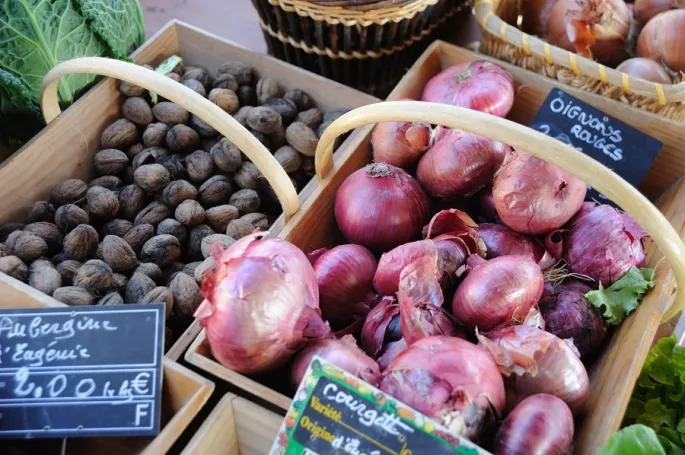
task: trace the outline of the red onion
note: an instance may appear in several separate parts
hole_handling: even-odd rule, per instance
[[[435,214],[428,225],[422,231],[424,238],[428,239],[432,239],[437,243],[443,240],[448,240],[461,243],[465,246],[467,251],[471,254],[485,255],[485,245],[477,234],[476,229],[477,225],[465,212],[455,209],[443,210]]]
[[[379,368],[376,362],[365,354],[356,344],[354,337],[347,335],[340,339],[323,339],[310,342],[295,356],[291,374],[291,383],[296,387],[300,384],[315,354],[316,355],[357,377],[375,386],[380,379],[381,375]]]
[[[458,338],[439,336],[432,336],[418,341],[410,346],[398,356],[394,360],[383,373],[379,388],[404,403],[440,423],[453,432],[474,440],[482,430],[500,416],[505,407],[505,393],[502,377],[490,355],[475,345]]]
[[[555,230],[551,232],[546,234],[544,238],[544,244],[546,249],[554,258],[557,261],[562,258],[563,254],[563,246],[564,248],[563,239],[563,230]]]
[[[538,158],[526,153],[518,152],[507,159],[500,169],[494,181],[493,194],[498,215],[507,226],[520,233],[537,235],[544,234],[559,228],[577,212],[584,200],[587,188],[580,179]]]
[[[425,256],[413,262],[403,269],[400,278],[398,297],[400,312],[401,331],[403,338],[409,346],[420,339],[435,335],[458,336],[464,337],[455,324],[451,316],[443,310],[442,305],[444,301],[442,290],[438,281],[442,274],[437,267],[438,257],[436,253],[431,256]]]
[[[671,9],[685,8],[685,2],[682,0],[635,0],[634,7],[635,17],[640,25],[644,26],[646,24],[655,16]]]
[[[558,0],[554,5],[549,15],[547,41],[551,44],[576,53],[584,57],[592,58],[604,64],[614,67],[628,57],[624,48],[629,35],[632,19],[632,14],[623,0]]]
[[[477,233],[486,245],[487,251],[487,258],[490,259],[501,256],[510,255],[523,256],[533,260],[539,265],[543,271],[553,266],[556,262],[555,258],[535,239],[525,236],[514,231],[503,225],[488,223],[482,223],[477,228]]]
[[[476,220],[483,222],[492,222],[501,224],[501,221],[496,211],[494,198],[492,192],[492,187],[490,186],[481,191],[473,197],[472,201],[473,205],[473,210],[477,215]]]
[[[319,289],[319,303],[324,319],[328,320],[334,327],[341,327],[349,324],[354,316],[368,314],[368,301],[375,296],[372,285],[373,277],[377,267],[377,262],[372,253],[362,246],[350,244],[338,246],[326,252],[317,259],[313,266]]]
[[[456,130],[450,130],[427,151],[420,160],[416,173],[417,179],[431,196],[438,198],[461,197],[467,197],[472,195],[483,188],[491,182],[495,173],[499,168],[510,150],[510,147],[494,140],[467,132]]]
[[[528,326],[521,325],[500,329],[485,335],[478,334],[479,342],[494,358],[500,370],[505,377],[508,407],[512,408],[529,396],[539,393],[547,393],[558,397],[568,405],[575,416],[584,410],[589,394],[589,380],[585,368],[575,352],[567,343],[549,332]]]
[[[381,372],[385,371],[392,362],[396,357],[407,349],[407,342],[403,339],[397,340],[399,341],[387,343],[384,351],[381,356],[376,360],[380,368]]]
[[[573,443],[574,427],[573,415],[566,404],[557,397],[547,394],[535,394],[521,401],[506,418],[500,427],[496,437],[494,455],[503,455],[546,454],[553,455],[561,455],[571,453]]]
[[[460,64],[447,68],[429,80],[424,89],[421,100],[463,107],[502,117],[506,117],[513,105],[514,99],[514,91],[513,76],[503,68],[487,61],[481,60]]]
[[[565,258],[572,272],[588,276],[608,287],[619,279],[633,266],[643,266],[645,257],[641,239],[647,237],[647,233],[626,213],[622,213],[608,205],[597,205],[589,202],[584,204],[569,224],[569,230],[565,238],[566,253]]]
[[[533,260],[520,256],[508,256],[499,257],[474,265],[475,259],[481,259],[477,256],[470,256],[467,264],[473,267],[457,289],[452,300],[452,312],[458,321],[468,330],[488,331],[498,327],[522,322],[537,303],[543,291],[544,281],[541,269]]]
[[[394,334],[388,332],[394,321],[398,324],[400,311],[399,306],[393,297],[384,297],[368,314],[364,323],[361,334],[361,346],[368,355],[376,359],[382,351],[386,342],[399,340],[401,334],[398,329],[396,331],[399,336],[393,337]]]
[[[203,282],[201,292],[205,299],[194,314],[205,328],[208,342],[213,355],[223,366],[240,373],[257,373],[272,369],[282,364],[301,346],[311,339],[323,338],[331,333],[327,325],[322,319],[319,308],[318,286],[310,263],[300,249],[282,239],[265,237],[269,234],[257,232],[244,237],[215,257],[215,270],[208,272]]]
[[[591,290],[589,286],[577,280],[569,280],[555,287],[546,282],[542,297],[539,303],[539,307],[545,321],[545,330],[562,339],[571,339],[579,352],[582,361],[588,360],[595,356],[599,351],[607,331],[607,326],[603,318],[585,298],[585,294]]]
[[[335,203],[335,218],[342,233],[349,242],[365,246],[375,251],[387,251],[399,245],[419,238],[420,232],[429,215],[429,201],[419,183],[404,170],[388,164],[374,163],[356,171],[346,178],[337,192]]]
[[[658,14],[648,22],[639,35],[636,50],[638,56],[654,60],[667,66],[674,71],[681,72],[685,71],[685,46],[683,46],[683,30],[685,30],[685,10],[680,9],[666,11]]]
[[[432,129],[430,125],[422,122],[382,122],[377,124],[372,134],[371,141],[375,162],[385,163],[405,169],[413,168],[430,145]],[[404,98],[402,100],[412,100]]]
[[[521,28],[524,32],[544,38],[547,34],[547,26],[552,8],[557,0],[528,0],[523,2],[523,7]]]
[[[634,77],[657,83],[666,84],[672,84],[672,80],[670,76],[663,66],[663,65],[655,61],[645,58],[637,57],[623,61],[617,68],[617,70]]]
[[[326,248],[321,248],[310,252],[307,256],[308,260],[309,260],[311,265],[313,266],[318,259],[330,249]]]

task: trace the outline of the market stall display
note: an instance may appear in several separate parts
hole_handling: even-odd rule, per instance
[[[476,16],[483,30],[482,52],[573,86],[608,97],[680,122],[685,121],[684,90],[680,83],[683,59],[679,36],[683,33],[683,19],[685,15],[678,3],[658,2],[647,0],[636,2],[633,8],[622,0],[585,0],[576,2],[560,0],[518,2],[505,0],[485,0],[476,2]]]

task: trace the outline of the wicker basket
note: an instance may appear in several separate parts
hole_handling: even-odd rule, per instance
[[[549,44],[533,36],[528,35],[510,24],[516,24],[522,10],[522,0],[478,0],[475,7],[477,19],[483,31],[483,35],[480,51],[494,57],[558,80],[566,84],[608,97],[680,122],[685,122],[685,84],[663,85],[632,77],[588,59]]]
[[[472,0],[253,0],[270,53],[279,58],[311,71],[382,98],[388,94],[401,78],[404,73],[432,41],[432,37],[439,27],[458,12],[469,8]]]

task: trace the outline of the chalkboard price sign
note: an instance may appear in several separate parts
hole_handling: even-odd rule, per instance
[[[128,435],[141,436],[158,434],[160,421],[164,322],[164,303],[99,307],[95,306],[41,309],[0,310],[0,438],[80,437]]]
[[[634,186],[639,185],[661,150],[663,143],[612,117],[559,89],[552,89],[530,126],[543,133],[574,147],[608,167]],[[603,203],[611,203],[608,199],[593,189],[589,189],[588,197]]]
[[[420,454],[443,455],[483,455],[487,453],[474,444],[451,433],[446,429],[377,389],[320,358],[315,356],[297,392],[270,453],[274,455],[312,455],[335,454],[366,455],[416,455]]]

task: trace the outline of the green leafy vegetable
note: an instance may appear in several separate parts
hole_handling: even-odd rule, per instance
[[[623,425],[638,424],[643,424],[654,430],[658,436],[668,455],[680,455],[685,454],[685,349],[677,344],[676,336],[672,336],[660,340],[650,351],[646,359],[634,390],[626,413],[624,417]]]
[[[654,269],[648,268],[638,268],[633,266],[623,277],[605,289],[600,282],[599,289],[588,292],[585,296],[603,315],[609,324],[616,325],[620,324],[625,318],[637,308],[640,300],[647,290],[654,286]]]
[[[662,446],[654,430],[644,425],[636,424],[622,429],[614,434],[608,443],[597,451],[596,455],[668,455]]]
[[[155,72],[165,75],[173,71],[178,65],[182,63],[182,58],[176,55],[173,55],[162,62],[155,70]],[[158,100],[158,95],[155,93],[149,92],[150,97],[153,104],[157,104]]]
[[[35,130],[40,129],[43,123],[39,110],[36,105],[33,104],[29,90],[20,80],[8,72],[0,70],[0,113],[3,113],[0,123],[0,142],[10,144],[27,141],[33,136]]]
[[[122,59],[127,59],[128,54],[144,41],[145,30],[141,8],[137,0],[76,0],[82,14],[90,23],[92,29],[108,46],[115,58]]]

